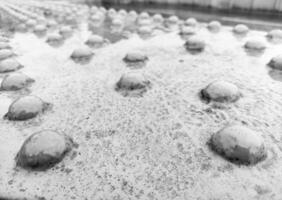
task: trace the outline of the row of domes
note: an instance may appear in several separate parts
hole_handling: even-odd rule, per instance
[[[264,159],[267,155],[267,151],[262,137],[257,133],[245,127],[235,125],[231,125],[224,128],[213,135],[210,140],[210,147],[214,150],[228,159],[239,163],[248,164],[254,164]],[[63,159],[64,155],[71,150],[74,144],[71,138],[63,134],[50,130],[46,130],[32,135],[25,141],[16,157],[17,164],[25,168],[40,169],[47,169]],[[135,11],[128,12],[124,10],[118,12],[113,9],[107,10],[95,7],[89,8],[82,6],[80,11],[72,6],[67,6],[63,17],[58,13],[64,9],[65,4],[52,5],[42,3],[33,5],[32,9],[39,13],[43,10],[50,10],[56,14],[58,18],[65,17],[73,11],[80,15],[86,12],[91,14],[89,21],[102,20],[106,12],[112,20],[112,23],[117,26],[122,25],[124,17],[129,16],[135,16],[137,24],[146,28],[151,25],[151,18],[149,14],[145,12],[138,15]],[[11,105],[8,112],[4,117],[10,120],[25,120],[33,118],[44,112],[51,107],[50,103],[45,102],[40,98],[32,95],[28,95],[15,100]],[[240,90],[237,86],[229,82],[223,81],[214,81],[208,85],[199,92],[202,99],[208,102],[214,101],[224,103],[230,103],[235,102],[242,97]],[[146,92],[155,84],[142,73],[133,71],[133,70],[122,75],[116,85],[115,90],[125,96],[136,95],[142,96]],[[90,47],[95,47],[101,47],[110,42],[100,36],[93,35],[84,43],[89,46],[85,46],[74,50],[70,58],[77,62],[93,59],[94,53]],[[0,50],[0,71],[1,73],[19,70],[23,66],[13,59],[13,52],[8,44],[8,40],[3,37],[1,41],[3,49]],[[152,20],[161,24],[166,22],[168,26],[175,25],[179,26],[180,34],[196,35],[196,31],[192,28],[198,25],[197,20],[191,18],[181,23],[179,18],[174,15],[165,20],[161,15],[157,14],[152,17]],[[19,73],[12,73],[4,78],[1,85],[1,90],[19,90],[27,87],[35,81],[26,75]],[[33,27],[36,34],[46,34],[48,27],[56,26],[61,23],[54,21],[44,24],[39,24],[33,19],[39,17],[36,15],[32,15],[28,12],[21,12],[27,19],[22,20],[26,22],[27,27]],[[134,51],[127,54],[123,59],[127,66],[140,68],[145,67],[150,58],[142,52]],[[203,51],[205,47],[205,42],[201,38],[193,37],[189,37],[185,42],[185,47],[190,51]],[[58,42],[68,37],[65,35],[72,34],[72,27],[65,26],[60,29],[58,34],[48,35],[46,43]],[[267,47],[262,43],[250,40],[244,45],[248,49],[263,50]],[[275,69],[282,70],[282,56],[276,56],[269,62],[269,66]],[[247,26],[243,25],[236,25],[233,30],[235,34],[246,35],[249,30]],[[219,22],[215,21],[208,24],[207,28],[214,32],[220,31],[221,25]],[[273,39],[282,38],[280,30],[274,30],[267,34],[268,38]],[[13,6],[10,5],[5,7],[16,19],[17,16],[10,10],[18,10]],[[144,28],[143,32],[149,31]]]

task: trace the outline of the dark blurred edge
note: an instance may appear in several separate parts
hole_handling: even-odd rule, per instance
[[[251,28],[255,28],[268,30],[272,28],[282,27],[282,13],[278,11],[257,10],[243,9],[234,7],[231,9],[224,9],[214,8],[210,6],[206,7],[197,5],[177,4],[158,3],[152,2],[148,2],[140,3],[142,2],[126,3],[117,3],[110,0],[92,1],[94,0],[83,0],[88,5],[97,5],[102,6],[106,8],[112,8],[130,10],[134,10],[139,12],[144,11],[151,13],[160,13],[166,16],[174,14],[178,16],[183,19],[190,17],[194,17],[201,21],[206,22],[213,20],[219,20],[224,23],[228,25],[233,25],[241,22],[244,23],[249,24]]]

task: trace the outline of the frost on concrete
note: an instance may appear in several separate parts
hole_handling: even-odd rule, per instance
[[[201,90],[201,97],[208,102],[212,101],[219,102],[234,102],[238,100],[240,98],[241,94],[238,87],[235,85],[229,82],[219,80],[221,81],[215,81],[211,83],[205,88]]]
[[[30,95],[28,96],[21,97],[15,100],[10,106],[8,112],[4,117],[5,118],[9,120],[27,120],[35,117],[39,114],[42,113],[49,108],[50,108],[51,105],[50,104],[45,102],[41,99],[40,98],[35,96]]]
[[[263,138],[260,135],[260,134],[246,127],[239,125],[234,125],[232,126],[228,126],[219,131],[212,136],[210,143],[212,149],[223,156],[227,159],[233,162],[240,164],[255,164],[262,160],[266,158],[267,153]]]
[[[73,143],[72,139],[68,136],[64,134],[61,134],[55,131],[51,130],[45,130],[33,134],[29,137],[26,140],[23,144],[21,148],[16,156],[16,162],[17,166],[27,169],[34,170],[44,170],[48,169],[52,167],[63,159],[66,154],[72,149]]]
[[[5,90],[10,91],[22,89],[28,87],[31,83],[35,82],[35,80],[22,73],[14,73],[5,76],[2,81],[0,90]]]

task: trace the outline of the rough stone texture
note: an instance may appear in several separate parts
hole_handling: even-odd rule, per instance
[[[48,169],[52,167],[63,159],[66,153],[70,151],[72,147],[73,143],[71,138],[65,135],[52,130],[45,130],[40,132],[35,133],[26,139],[16,157],[16,161],[17,165],[26,169],[39,170],[44,170]]]
[[[28,95],[30,96],[27,96],[21,97],[16,100],[10,105],[8,113],[3,117],[6,118],[10,120],[25,120],[30,119],[35,117],[39,114],[45,111],[50,105],[49,103],[43,102],[39,97]]]
[[[279,55],[275,57],[272,58],[268,64],[271,68],[278,70],[282,70],[282,54],[280,55]]]
[[[267,153],[263,138],[259,135],[261,134],[242,126],[238,125],[234,125],[232,126],[228,126],[219,131],[212,136],[211,141],[211,146],[213,150],[222,155],[229,160],[239,164],[255,164],[267,157]]]
[[[201,90],[201,95],[203,99],[209,102],[209,101],[222,102],[233,102],[237,101],[240,97],[241,95],[239,90],[237,86],[229,82],[223,81],[214,81],[205,88],[206,89]]]
[[[22,89],[27,87],[32,83],[35,81],[35,80],[31,78],[24,74],[20,73],[12,73],[14,74],[6,75],[3,79],[1,85],[1,90],[17,90]]]
[[[23,68],[23,64],[22,66],[17,60],[13,59],[6,59],[1,61],[0,62],[0,73],[3,73],[15,71],[19,69]]]
[[[236,34],[241,35],[245,35],[249,32],[249,28],[245,25],[243,24],[239,24],[237,25],[233,28],[233,32]]]

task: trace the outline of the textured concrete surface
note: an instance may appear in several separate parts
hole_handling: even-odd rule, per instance
[[[185,50],[184,43],[177,32],[163,33],[158,30],[154,31],[154,36],[145,40],[134,34],[113,44],[95,50],[91,62],[83,65],[75,63],[70,59],[71,52],[85,42],[91,34],[83,22],[70,38],[63,45],[56,48],[50,46],[45,42],[46,38],[39,38],[31,33],[16,33],[11,40],[11,45],[18,56],[17,58],[25,67],[19,70],[37,81],[28,89],[18,92],[0,92],[0,117],[6,113],[11,101],[24,94],[36,95],[53,104],[53,108],[40,116],[24,122],[13,122],[0,119],[0,192],[1,196],[54,199],[113,199],[117,200],[136,199],[157,199],[234,200],[267,199],[280,200],[282,195],[281,145],[282,75],[266,66],[270,59],[281,52],[282,44],[267,43],[267,48],[261,56],[251,56],[244,51],[244,45],[248,38],[257,37],[265,39],[266,32],[251,31],[246,38],[234,37],[231,27],[225,27],[217,34],[210,33],[203,24],[197,29],[199,37],[205,38],[207,46],[204,52],[193,56]],[[266,160],[254,166],[240,166],[230,163],[211,151],[206,144],[211,135],[231,123],[239,123],[263,134],[268,153]],[[71,136],[78,145],[63,161],[50,170],[43,172],[31,172],[15,167],[15,157],[25,139],[32,134],[44,129],[53,129]],[[199,99],[199,91],[213,81],[223,79],[238,85],[243,95],[239,101],[231,104],[207,104]],[[147,74],[153,86],[141,97],[124,97],[114,90],[115,85],[123,73],[134,70]],[[129,69],[122,60],[128,52],[136,49],[146,52],[149,59],[145,67],[138,69]]]

